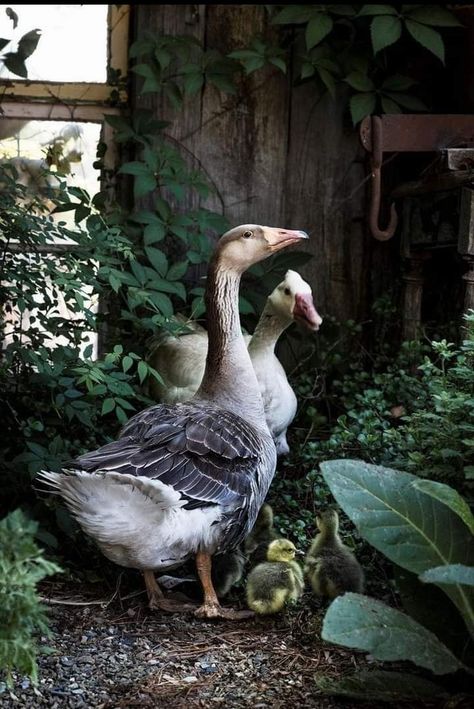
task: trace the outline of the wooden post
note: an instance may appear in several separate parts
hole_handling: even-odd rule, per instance
[[[467,187],[463,187],[461,195],[460,216],[459,225],[458,250],[461,255],[468,266],[467,272],[463,275],[463,279],[466,283],[464,306],[463,310],[465,315],[469,309],[474,309],[474,189]]]
[[[423,269],[424,262],[432,255],[429,252],[423,251],[411,255],[409,259],[409,272],[403,275],[403,279],[405,283],[404,290],[403,321],[403,340],[419,340],[421,329],[421,313],[423,289],[424,278]]]

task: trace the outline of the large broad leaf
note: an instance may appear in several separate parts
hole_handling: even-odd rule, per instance
[[[467,502],[464,499],[457,491],[447,485],[433,481],[416,478],[413,483],[414,487],[424,493],[434,498],[448,507],[459,516],[468,527],[473,535],[474,533],[474,517]]]
[[[437,674],[446,674],[455,672],[463,667],[450,650],[439,641],[435,635],[405,614],[377,600],[360,594],[346,593],[333,601],[325,615],[321,636],[324,640],[345,646],[367,651],[376,659],[383,661],[391,661],[408,660]]]
[[[380,670],[362,670],[338,680],[323,674],[317,674],[314,678],[319,689],[326,694],[376,701],[393,701],[402,700],[421,701],[435,697],[440,698],[446,698],[447,694],[443,688],[436,684],[419,676],[406,673]]]
[[[457,658],[468,665],[474,665],[474,643],[466,634],[466,628],[462,617],[456,607],[440,588],[432,584],[428,590],[418,576],[394,564],[394,575],[397,589],[401,599],[404,612],[416,621],[435,634],[437,638],[451,650]]]
[[[470,586],[474,586],[474,568],[459,564],[454,564],[452,565],[442,566],[427,570],[420,577],[421,580],[426,583],[445,584],[461,584]]]
[[[333,460],[321,464],[323,476],[336,500],[356,525],[364,538],[396,564],[419,575],[431,568],[452,564],[474,565],[474,551],[471,534],[459,517],[446,505],[416,489],[414,483],[419,479],[410,474],[354,460]],[[474,595],[472,589],[463,585],[443,585],[439,586],[448,595],[460,611],[470,631],[474,634]]]

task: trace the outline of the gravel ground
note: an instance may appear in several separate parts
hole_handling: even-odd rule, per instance
[[[12,692],[0,684],[0,708],[81,708],[114,709],[132,707],[210,707],[236,709],[251,707],[257,709],[288,707],[331,709],[356,707],[362,709],[381,705],[341,701],[318,694],[312,677],[317,671],[333,678],[367,665],[366,657],[324,643],[319,637],[323,609],[307,594],[302,605],[280,616],[235,622],[205,622],[190,615],[163,615],[146,608],[144,595],[135,593],[121,598],[117,591],[112,601],[101,604],[90,600],[92,595],[74,588],[74,600],[66,601],[67,586],[58,593],[57,586],[53,592],[54,600],[62,599],[62,603],[49,605],[53,635],[47,642],[51,648],[51,654],[40,657],[40,682],[35,689],[28,680],[18,678]]]

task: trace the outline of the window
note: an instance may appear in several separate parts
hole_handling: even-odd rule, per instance
[[[39,194],[42,190],[40,171],[45,162],[62,174],[71,186],[82,187],[91,194],[97,192],[100,175],[93,165],[99,140],[107,144],[105,167],[113,170],[117,161],[110,127],[104,121],[104,115],[118,115],[127,99],[125,87],[128,50],[129,5],[13,5],[0,7],[0,37],[9,37],[13,51],[18,40],[31,30],[40,29],[41,37],[35,50],[27,60],[28,78],[23,79],[8,71],[7,67],[0,65],[0,161],[13,162],[23,183]],[[63,213],[57,217],[74,229],[72,213]],[[68,248],[67,242],[59,242],[53,246],[55,251]],[[54,253],[46,250],[43,258],[54,258]],[[97,355],[97,342],[92,343]],[[13,313],[9,320],[15,322]],[[72,321],[75,313],[69,313]]]

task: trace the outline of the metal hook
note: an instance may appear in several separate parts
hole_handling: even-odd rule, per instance
[[[390,217],[388,225],[384,230],[379,228],[379,224],[381,197],[381,170],[383,154],[382,147],[382,122],[379,116],[371,116],[371,140],[372,144],[371,159],[372,176],[371,187],[371,200],[369,214],[369,224],[372,235],[378,240],[385,241],[389,239],[394,235],[398,222],[398,218],[393,202],[390,207]]]

